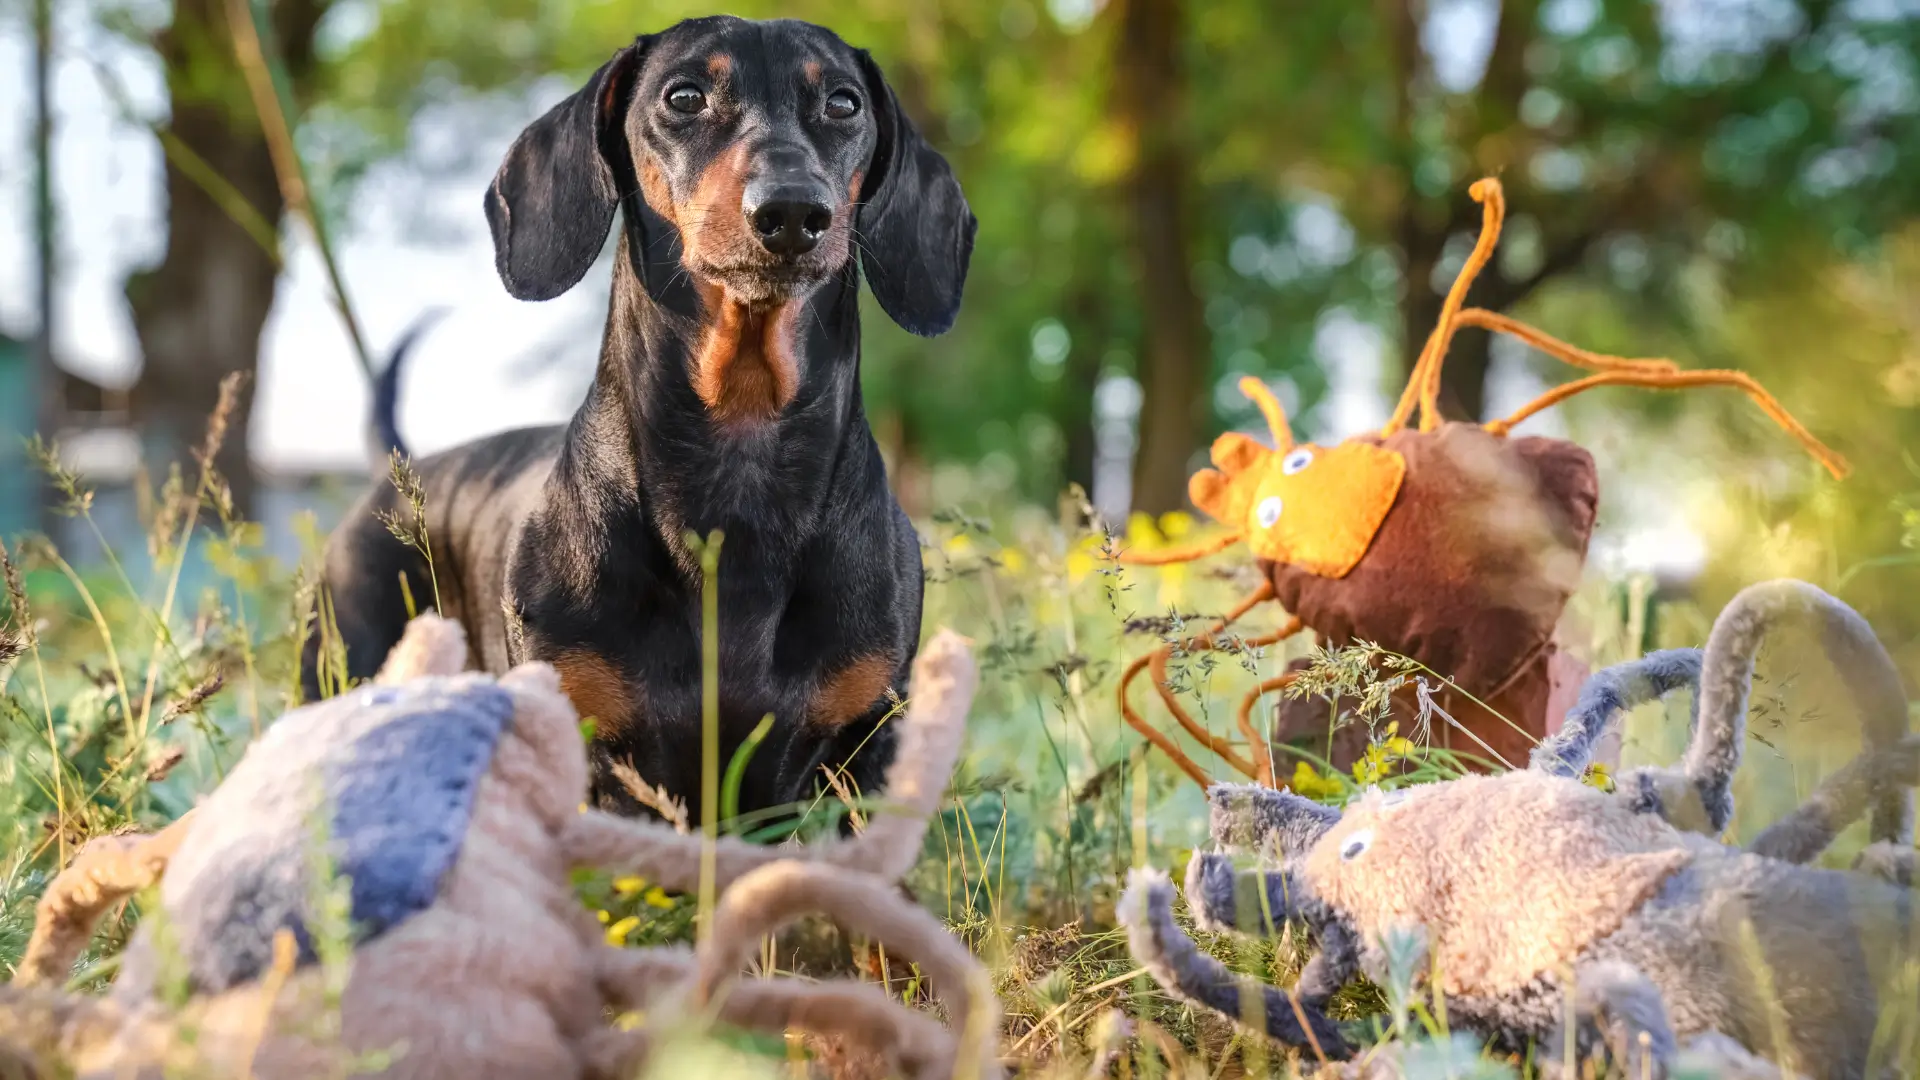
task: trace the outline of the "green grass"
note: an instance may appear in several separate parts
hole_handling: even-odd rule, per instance
[[[1172,1002],[1133,966],[1114,921],[1114,902],[1128,868],[1140,863],[1178,869],[1206,831],[1202,793],[1122,722],[1113,691],[1127,661],[1226,609],[1253,581],[1251,564],[1234,551],[1198,564],[1151,571],[1121,568],[1111,558],[1117,539],[1089,526],[1076,492],[1058,508],[965,506],[925,521],[926,632],[948,625],[972,637],[983,672],[964,758],[910,885],[989,963],[1006,1011],[1006,1047],[1031,1075],[1082,1076],[1102,1061],[1140,1076],[1286,1075],[1299,1061],[1238,1036],[1229,1023]],[[31,929],[33,903],[51,874],[88,837],[163,825],[213,786],[295,695],[295,658],[314,598],[316,536],[304,566],[280,566],[264,554],[258,526],[236,519],[211,459],[225,420],[217,416],[206,445],[142,499],[147,557],[112,551],[97,565],[74,567],[46,540],[27,537],[6,548],[6,615],[0,653],[0,964],[11,970]],[[1769,819],[1852,749],[1796,706],[1792,662],[1768,664],[1756,696],[1754,761],[1740,787],[1742,833]],[[1645,581],[1591,581],[1574,602],[1571,620],[1586,629],[1574,648],[1597,665],[1704,636],[1705,614],[1670,605],[1650,635]],[[1170,674],[1187,706],[1216,733],[1234,737],[1233,702],[1310,646],[1294,642],[1178,656]],[[583,873],[577,890],[620,945],[691,939],[700,899],[669,897],[639,877]],[[1336,1017],[1396,1016],[1435,1075],[1511,1071],[1461,1042],[1398,987],[1358,986],[1336,1000]],[[1373,753],[1348,776],[1322,769],[1299,777],[1298,788],[1334,800],[1365,782],[1412,783],[1456,774],[1459,763],[1380,728]],[[663,1050],[674,1063],[779,1076],[784,1049],[751,1039],[692,1037]],[[1198,934],[1204,946],[1242,971],[1288,983],[1308,951],[1297,937],[1264,944]],[[1630,723],[1627,760],[1673,760],[1685,738],[1684,704],[1641,710]],[[826,935],[829,945],[908,1000],[927,1000],[910,965]],[[133,904],[102,926],[75,984],[99,989],[139,914]],[[1320,682],[1363,700],[1377,680],[1355,649],[1323,657]],[[43,446],[38,453],[78,526],[94,532],[90,492]],[[828,830],[859,802],[858,793],[828,792],[808,807],[807,831]],[[1127,524],[1129,546],[1169,542],[1194,526],[1177,516]],[[714,796],[730,807],[738,762],[712,762]],[[211,584],[188,596],[181,586],[194,559],[212,569]],[[1219,761],[1183,737],[1187,752],[1219,778],[1229,775]],[[1279,613],[1257,608],[1242,633],[1273,627]],[[769,839],[764,821],[738,819],[730,830]],[[1164,719],[1143,681],[1134,691],[1145,714]],[[416,519],[393,521],[396,534],[414,532]],[[406,490],[408,469],[396,461],[393,478]]]

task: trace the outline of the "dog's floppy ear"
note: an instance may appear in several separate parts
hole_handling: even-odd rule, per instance
[[[587,273],[605,242],[614,211],[632,183],[630,158],[622,123],[628,96],[649,39],[643,37],[616,53],[583,86],[525,129],[509,149],[486,196],[485,209],[494,242],[497,272],[510,294],[521,300],[547,300],[565,293]]]
[[[878,128],[878,140],[861,188],[857,222],[864,273],[880,306],[901,327],[920,336],[936,336],[950,329],[957,315],[978,224],[947,161],[923,138],[904,111],[876,64],[865,50],[856,50]]]

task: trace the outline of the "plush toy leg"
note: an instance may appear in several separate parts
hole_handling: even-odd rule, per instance
[[[741,878],[721,897],[710,932],[699,949],[695,1001],[729,997],[746,985],[733,982],[758,942],[809,912],[820,912],[841,925],[905,955],[926,973],[948,1012],[957,1039],[956,1054],[969,1061],[952,1066],[957,1076],[996,1076],[999,1011],[988,976],[963,945],[937,919],[879,879],[817,864],[792,860],[763,867]]]
[[[955,1057],[953,1037],[932,1017],[906,1008],[875,986],[845,983],[808,983],[785,979],[740,981],[724,991],[718,1004],[718,1020],[738,1027],[767,1032],[803,1032],[838,1039],[880,1057],[912,1080],[930,1080],[948,1075]],[[608,950],[601,956],[599,980],[608,1000],[625,1009],[646,1010],[674,997],[688,997],[696,980],[694,955],[682,949]],[[607,1030],[588,1039],[589,1076],[623,1079],[633,1076],[654,1044],[656,1026],[632,1031]]]
[[[1205,953],[1179,929],[1172,914],[1173,886],[1163,873],[1136,868],[1115,911],[1127,932],[1130,951],[1162,987],[1179,997],[1242,1023],[1253,1022],[1255,1029],[1288,1046],[1309,1049],[1322,1059],[1345,1059],[1354,1053],[1338,1029],[1316,1010],[1281,989],[1236,974]]]
[[[152,836],[111,836],[98,838],[86,845],[67,868],[53,879],[37,905],[36,924],[13,983],[24,986],[64,981],[89,941],[96,923],[110,907],[155,884],[185,835],[194,813],[190,812]]]
[[[1794,619],[1815,632],[1827,657],[1851,690],[1868,752],[1891,752],[1908,733],[1907,703],[1899,671],[1864,619],[1842,602],[1810,584],[1792,579],[1750,585],[1729,602],[1714,623],[1702,663],[1699,694],[1699,722],[1683,763],[1685,778],[1696,791],[1705,822],[1688,820],[1688,797],[1668,807],[1667,818],[1682,827],[1715,835],[1725,829],[1733,814],[1731,783],[1741,759],[1755,658],[1762,641],[1781,624]],[[1912,791],[1896,785],[1878,789],[1870,807],[1870,838],[1912,844],[1914,822]],[[1674,785],[1670,777],[1652,776],[1642,785],[1667,796]]]
[[[0,1077],[61,1077],[112,1052],[115,1046],[148,1046],[161,1049],[171,1043],[165,1032],[115,1003],[92,997],[61,993],[48,987],[0,986]],[[128,1061],[122,1073],[131,1080],[161,1077],[162,1058],[157,1054],[145,1068]]]
[[[1567,1060],[1566,1040],[1571,1038],[1577,1048],[1603,1046],[1621,1076],[1651,1080],[1665,1080],[1673,1067],[1677,1048],[1664,1003],[1658,990],[1639,970],[1619,961],[1604,961],[1583,965],[1576,973],[1573,1007],[1574,1030],[1559,1029],[1543,1050],[1540,1061],[1557,1066]],[[1576,1063],[1574,1076],[1585,1075]]]
[[[428,611],[408,623],[400,641],[394,646],[376,677],[376,682],[393,685],[419,677],[456,675],[464,671],[469,657],[467,636],[459,623]]]
[[[1810,863],[1829,847],[1840,832],[1862,816],[1887,790],[1920,785],[1920,733],[1886,748],[1871,748],[1824,780],[1804,803],[1763,831],[1747,849],[1755,854],[1801,864]],[[1870,862],[1873,867],[1886,866],[1899,882],[1898,859],[1886,861],[1904,849],[1911,864],[1913,852],[1912,844],[1880,839],[1872,846],[1883,850]]]
[[[1911,887],[1920,882],[1920,852],[1911,846],[1882,841],[1864,847],[1852,867],[1857,872],[1867,873],[1894,884]]]
[[[1302,971],[1292,993],[1308,1008],[1322,1009],[1334,994],[1359,974],[1360,941],[1349,925],[1296,885],[1288,870],[1235,870],[1230,857],[1218,853],[1196,852],[1188,864],[1184,892],[1197,926],[1205,930],[1277,937],[1287,925],[1310,924],[1320,946]]]
[[[1131,705],[1130,686],[1143,669],[1150,671],[1152,684],[1158,696],[1185,732],[1245,776],[1271,786],[1274,772],[1265,741],[1243,714],[1240,726],[1255,760],[1240,755],[1229,741],[1212,734],[1186,710],[1168,685],[1167,667],[1175,645],[1166,644],[1132,662],[1122,675],[1118,690],[1119,706],[1126,722],[1179,766],[1195,782],[1206,788],[1212,780],[1174,741],[1148,722]],[[1180,641],[1179,647],[1191,653],[1219,648],[1219,636],[1249,610],[1273,597],[1272,584],[1264,582],[1205,632]],[[1296,618],[1274,631],[1248,639],[1246,644],[1257,647],[1274,644],[1301,631],[1303,625]]]

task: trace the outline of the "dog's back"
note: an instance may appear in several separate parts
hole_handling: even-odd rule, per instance
[[[474,667],[499,674],[511,666],[503,594],[514,543],[563,445],[564,425],[511,430],[472,442],[404,466],[410,472],[377,484],[351,507],[327,545],[322,596],[302,654],[302,691],[309,701],[371,675],[402,634],[412,614],[433,608],[467,627]]]

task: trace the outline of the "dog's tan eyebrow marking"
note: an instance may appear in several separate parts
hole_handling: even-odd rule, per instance
[[[810,84],[820,84],[823,72],[822,66],[817,60],[808,60],[803,65],[803,71],[806,81]]]
[[[707,69],[709,74],[716,79],[722,79],[730,73],[733,61],[731,56],[726,53],[712,53],[707,60]]]
[[[590,651],[571,649],[554,658],[552,665],[559,674],[562,689],[582,718],[592,718],[596,725],[596,737],[603,739],[617,736],[629,727],[638,713],[638,694],[625,677],[607,660]]]
[[[889,690],[895,661],[883,653],[874,653],[857,658],[825,679],[810,701],[808,721],[816,730],[834,731],[859,718],[877,703]]]

